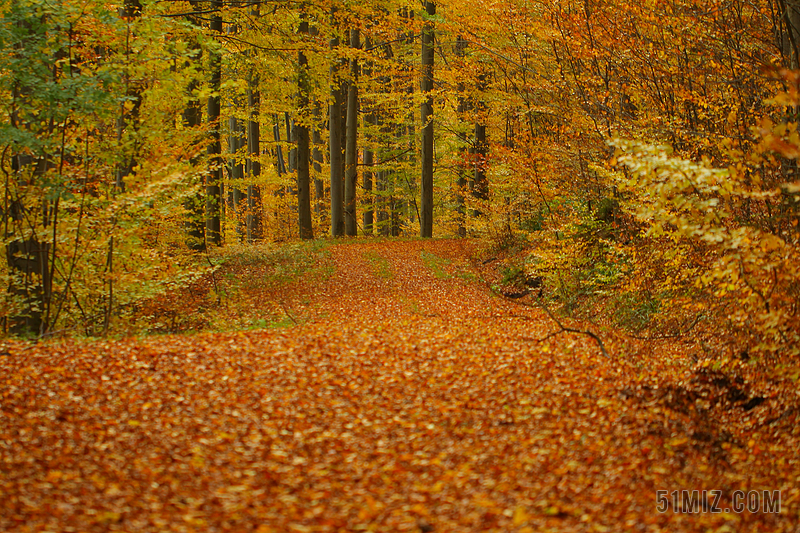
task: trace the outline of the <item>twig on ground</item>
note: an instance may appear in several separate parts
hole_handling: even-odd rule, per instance
[[[299,325],[299,323],[289,311],[281,299],[278,302],[281,307],[286,315],[295,325]]]

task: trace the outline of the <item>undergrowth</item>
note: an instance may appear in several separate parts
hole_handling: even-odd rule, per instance
[[[120,327],[127,333],[170,333],[207,330],[216,331],[289,326],[297,321],[282,299],[282,289],[302,278],[309,282],[321,282],[333,275],[336,268],[327,261],[329,241],[318,240],[278,245],[251,245],[229,246],[211,255],[208,260],[214,265],[213,271],[186,287],[177,289],[159,297],[140,303]]]

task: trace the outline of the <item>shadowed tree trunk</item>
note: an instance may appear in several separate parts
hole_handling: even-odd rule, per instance
[[[312,135],[312,143],[313,147],[312,152],[313,170],[315,190],[315,204],[314,211],[322,218],[324,211],[323,207],[325,194],[324,182],[321,176],[322,172],[323,156],[322,151],[320,147],[323,143],[322,135],[318,126],[321,114],[318,104],[314,109],[315,125]]]
[[[194,251],[200,251],[205,249],[205,195],[202,191],[193,197],[187,198],[184,203],[187,214],[185,225],[187,246]],[[187,128],[199,128],[202,123],[202,105],[197,95],[200,85],[199,80],[195,79],[188,84],[186,91],[187,103],[182,116],[183,125]],[[192,39],[188,46],[197,52],[194,61],[200,65],[202,49],[196,39]],[[194,9],[198,9],[198,1],[194,0],[189,3]],[[195,17],[191,16],[187,19],[193,24],[197,24]],[[192,164],[196,164],[196,158],[191,159]],[[187,61],[185,66],[190,67],[191,62]]]
[[[246,225],[243,217],[245,196],[241,189],[244,180],[245,172],[241,151],[245,146],[246,141],[244,124],[235,115],[236,110],[242,106],[238,95],[234,95],[227,104],[228,114],[228,150],[229,156],[228,167],[229,185],[226,192],[228,199],[226,207],[226,219],[233,223],[236,238],[240,243],[246,239]],[[227,30],[228,35],[235,35],[238,30],[236,26],[230,25]],[[225,74],[229,78],[237,78],[236,71],[230,71]]]
[[[466,172],[466,164],[468,159],[469,143],[464,134],[459,129],[459,137],[461,157],[457,172],[457,178],[455,194],[458,227],[457,232],[460,237],[466,237],[466,212],[464,195],[467,183]],[[460,125],[464,123],[464,117],[468,109],[468,103],[465,94],[466,87],[463,81],[459,81],[457,88],[458,98],[457,116]],[[459,58],[463,58],[468,43],[459,35],[455,47],[455,53]]]
[[[488,150],[486,119],[486,104],[479,98],[475,105],[476,111],[476,120],[474,133],[475,137],[474,142],[474,171],[471,186],[471,192],[474,198],[478,200],[485,201],[489,199],[489,191],[488,180],[486,174],[486,169]],[[486,89],[486,74],[482,72],[478,76],[477,90],[479,94],[483,93]],[[480,209],[475,209],[473,215],[478,216],[482,215]]]
[[[311,212],[310,177],[310,147],[309,130],[307,126],[310,88],[307,58],[301,48],[298,52],[298,111],[300,120],[295,125],[295,133],[297,145],[297,185],[299,234],[302,239],[313,239],[313,230]],[[308,34],[308,22],[304,20],[300,24],[300,34]]]
[[[239,120],[235,117],[231,116],[228,120],[229,128],[229,137],[228,141],[230,158],[229,165],[230,186],[229,201],[230,213],[234,223],[236,230],[237,237],[242,241],[246,235],[246,229],[240,217],[242,210],[245,197],[240,188],[244,180],[244,168],[239,156],[240,149],[244,147],[245,141],[243,128]],[[237,107],[237,102],[233,102],[233,106]]]
[[[373,232],[374,220],[374,199],[372,194],[373,182],[373,176],[374,154],[372,146],[374,139],[374,127],[377,125],[377,119],[374,101],[370,103],[369,111],[366,117],[367,124],[373,128],[367,128],[364,136],[365,142],[363,153],[363,162],[364,166],[362,174],[362,178],[363,198],[362,202],[363,208],[363,233],[370,236]],[[372,61],[365,63],[364,70],[364,78],[369,79],[372,77]],[[370,38],[365,38],[365,48],[368,52],[372,48]]]
[[[278,114],[273,114],[273,138],[275,143],[276,171],[279,177],[280,176],[287,173],[286,163],[284,157],[281,142],[281,136],[280,132],[281,124],[280,118]]]
[[[222,203],[221,184],[222,163],[221,157],[220,120],[220,98],[219,93],[221,86],[221,55],[217,52],[212,52],[210,62],[211,77],[210,82],[212,93],[208,98],[207,108],[208,122],[211,129],[211,142],[208,147],[207,151],[209,155],[209,168],[206,180],[206,234],[207,242],[216,245],[220,245],[222,241],[221,228],[221,207]],[[223,31],[222,18],[221,14],[222,0],[213,0],[211,4],[214,11],[211,16],[210,29],[217,34],[221,35]]]
[[[126,88],[126,101],[121,106],[121,111],[118,123],[117,140],[122,141],[125,130],[131,126],[136,132],[139,118],[139,111],[141,104],[141,88],[132,85],[130,76],[127,72],[123,75]],[[131,52],[130,41],[132,36],[130,26],[131,22],[141,17],[141,3],[137,0],[125,0],[124,4],[120,11],[120,16],[127,21],[126,34],[126,59],[129,65]],[[124,178],[132,172],[136,164],[135,154],[136,146],[129,148],[130,153],[126,153],[124,161],[118,165],[115,175],[116,188],[120,191],[125,191]],[[125,103],[133,104],[127,113]]]
[[[257,183],[261,173],[260,156],[260,125],[259,121],[260,107],[260,94],[258,88],[258,79],[252,67],[248,76],[247,104],[249,111],[247,126],[247,172],[249,179],[247,191],[246,238],[249,244],[263,239],[262,205],[260,189]],[[256,21],[259,17],[259,0],[250,0],[250,16]]]
[[[247,242],[252,243],[262,239],[263,237],[261,195],[259,187],[256,182],[260,175],[261,167],[259,159],[260,153],[260,127],[258,119],[259,113],[260,95],[257,90],[258,84],[252,72],[248,92],[248,106],[250,110],[250,115],[247,128],[248,171],[251,183],[248,184],[247,193]]]
[[[421,157],[422,161],[421,182],[421,208],[420,233],[422,237],[432,237],[433,221],[433,98],[434,33],[433,23],[429,20],[424,25],[422,36],[422,50],[421,54],[422,70],[421,89],[424,95],[424,100],[421,106],[422,138]],[[425,1],[426,15],[430,17],[436,14],[436,8],[434,3],[430,1]]]
[[[329,129],[331,212],[331,236],[340,236],[344,234],[344,186],[342,143],[342,126],[343,90],[339,72],[341,66],[339,61],[333,60],[330,68],[331,90],[331,103],[329,107]],[[336,36],[329,43],[331,51],[335,51],[339,44],[339,40]]]
[[[347,236],[357,236],[356,190],[357,184],[357,163],[358,151],[357,147],[358,125],[358,88],[357,84],[358,68],[358,63],[356,59],[350,59],[350,73],[351,77],[349,85],[347,105],[345,163],[345,231]],[[350,46],[354,49],[360,49],[360,35],[358,29],[350,31]]]
[[[391,211],[391,204],[389,196],[389,182],[393,179],[391,169],[385,165],[390,156],[391,150],[389,144],[389,139],[394,129],[384,118],[386,112],[385,103],[376,108],[375,119],[379,140],[377,144],[377,152],[374,160],[379,167],[376,176],[375,188],[376,192],[376,205],[377,211],[376,222],[378,235],[390,235],[392,222]],[[384,96],[391,91],[392,79],[390,75],[384,74],[379,77],[380,91]],[[391,59],[393,55],[393,50],[390,43],[384,43],[380,46],[385,59]]]

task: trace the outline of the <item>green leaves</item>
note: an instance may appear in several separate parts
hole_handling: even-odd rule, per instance
[[[92,335],[121,308],[142,297],[163,290],[164,278],[176,275],[175,266],[188,267],[193,260],[186,255],[174,259],[175,251],[182,245],[181,202],[191,188],[192,169],[183,152],[196,153],[197,131],[175,130],[176,121],[184,107],[183,90],[194,71],[184,68],[186,58],[198,51],[175,44],[183,40],[180,24],[145,11],[143,18],[122,20],[116,6],[100,2],[49,2],[25,0],[8,4],[0,19],[0,94],[4,107],[0,108],[0,145],[4,152],[5,197],[16,206],[19,215],[6,221],[8,244],[35,234],[39,246],[48,246],[47,275],[40,281],[41,272],[20,274],[7,264],[1,270],[15,281],[10,294],[4,294],[3,300],[15,300],[14,291],[36,294],[40,301],[28,303],[48,321],[42,329],[75,328]]]

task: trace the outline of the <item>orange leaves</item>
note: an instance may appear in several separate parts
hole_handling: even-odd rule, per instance
[[[757,446],[740,446],[738,434],[722,449],[712,448],[718,430],[700,424],[654,388],[680,379],[682,347],[640,346],[627,339],[608,338],[617,360],[603,359],[589,339],[564,335],[536,344],[553,326],[537,312],[494,296],[482,286],[457,275],[472,266],[461,241],[346,243],[331,247],[329,261],[338,268],[328,277],[284,284],[282,296],[290,307],[307,302],[303,324],[288,329],[155,337],[124,341],[26,345],[11,342],[0,359],[0,530],[31,529],[217,531],[531,531],[621,530],[631,523],[647,524],[652,530],[689,531],[722,527],[725,519],[710,514],[684,521],[654,512],[656,489],[685,482],[714,489],[751,475],[778,487],[793,481],[795,474],[785,461],[780,471],[769,470],[765,453],[786,454],[787,449],[761,435],[750,435]],[[751,529],[788,530],[791,513],[785,517],[748,516]],[[393,277],[386,279],[370,267],[367,251],[387,262]],[[422,250],[450,262],[433,261]],[[743,464],[738,457],[764,462]]]

